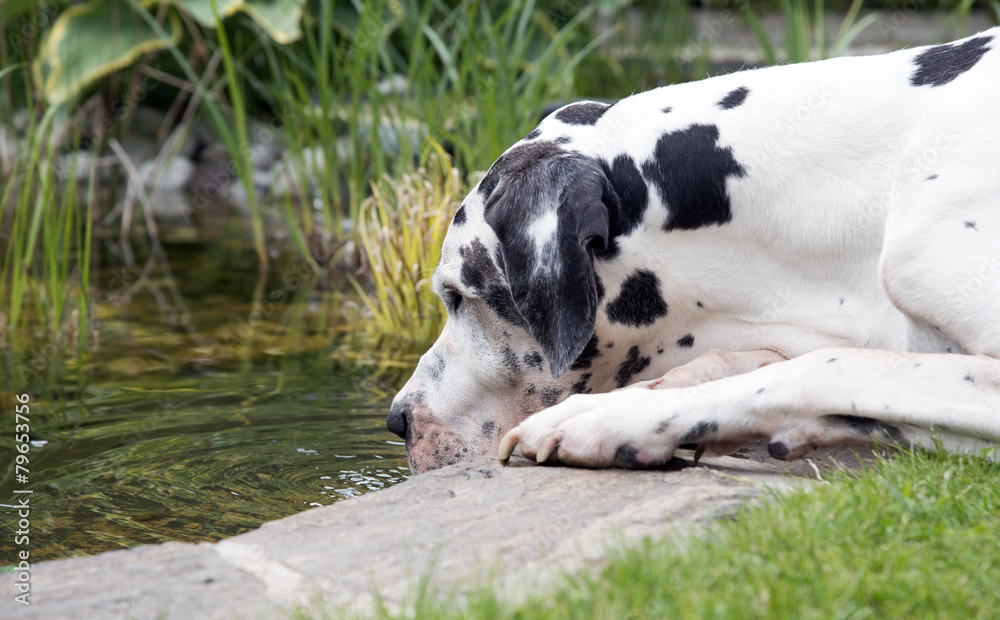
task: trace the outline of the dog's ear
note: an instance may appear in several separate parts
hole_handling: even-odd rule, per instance
[[[547,357],[554,378],[561,376],[581,353],[593,334],[599,301],[592,252],[608,247],[609,210],[606,202],[616,199],[604,173],[596,162],[580,155],[563,155],[555,158],[542,158],[511,172],[500,182],[487,201],[485,218],[499,238],[505,272],[516,308],[528,324],[531,335],[538,341]]]

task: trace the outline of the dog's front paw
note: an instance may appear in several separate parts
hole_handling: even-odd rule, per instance
[[[650,433],[638,411],[644,409],[649,391],[637,389],[597,395],[574,395],[562,403],[533,415],[505,435],[500,446],[500,459],[506,461],[516,446],[520,446],[522,455],[539,463],[559,463],[581,467],[598,468],[607,467],[644,468],[657,466],[670,461],[676,445],[665,437]]]

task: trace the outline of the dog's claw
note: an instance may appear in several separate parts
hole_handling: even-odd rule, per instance
[[[509,462],[510,457],[514,449],[519,442],[520,438],[519,428],[514,428],[505,434],[501,441],[499,448],[499,458],[501,462],[505,464]]]
[[[694,464],[697,465],[706,448],[704,443],[700,443],[697,447],[694,453]]]
[[[559,438],[554,435],[548,435],[541,443],[536,453],[536,462],[540,464],[544,463],[555,450],[559,443]]]

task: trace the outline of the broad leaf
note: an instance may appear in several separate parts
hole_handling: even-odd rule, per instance
[[[244,12],[250,17],[275,41],[280,44],[287,44],[299,39],[302,35],[300,27],[305,0],[215,0],[218,15],[224,19],[238,12]],[[183,8],[202,26],[214,28],[216,24],[212,6],[212,0],[175,0],[174,4]]]
[[[69,7],[58,17],[42,42],[33,67],[36,84],[49,102],[55,104],[69,100],[89,84],[110,73],[130,65],[142,54],[162,49],[179,42],[182,32],[179,16],[170,11],[164,29],[169,36],[161,39],[124,0],[93,0],[88,3]]]

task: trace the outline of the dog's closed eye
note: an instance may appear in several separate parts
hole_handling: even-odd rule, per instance
[[[462,294],[457,290],[453,288],[447,288],[443,291],[442,298],[450,314],[456,314],[461,306],[463,299]]]

